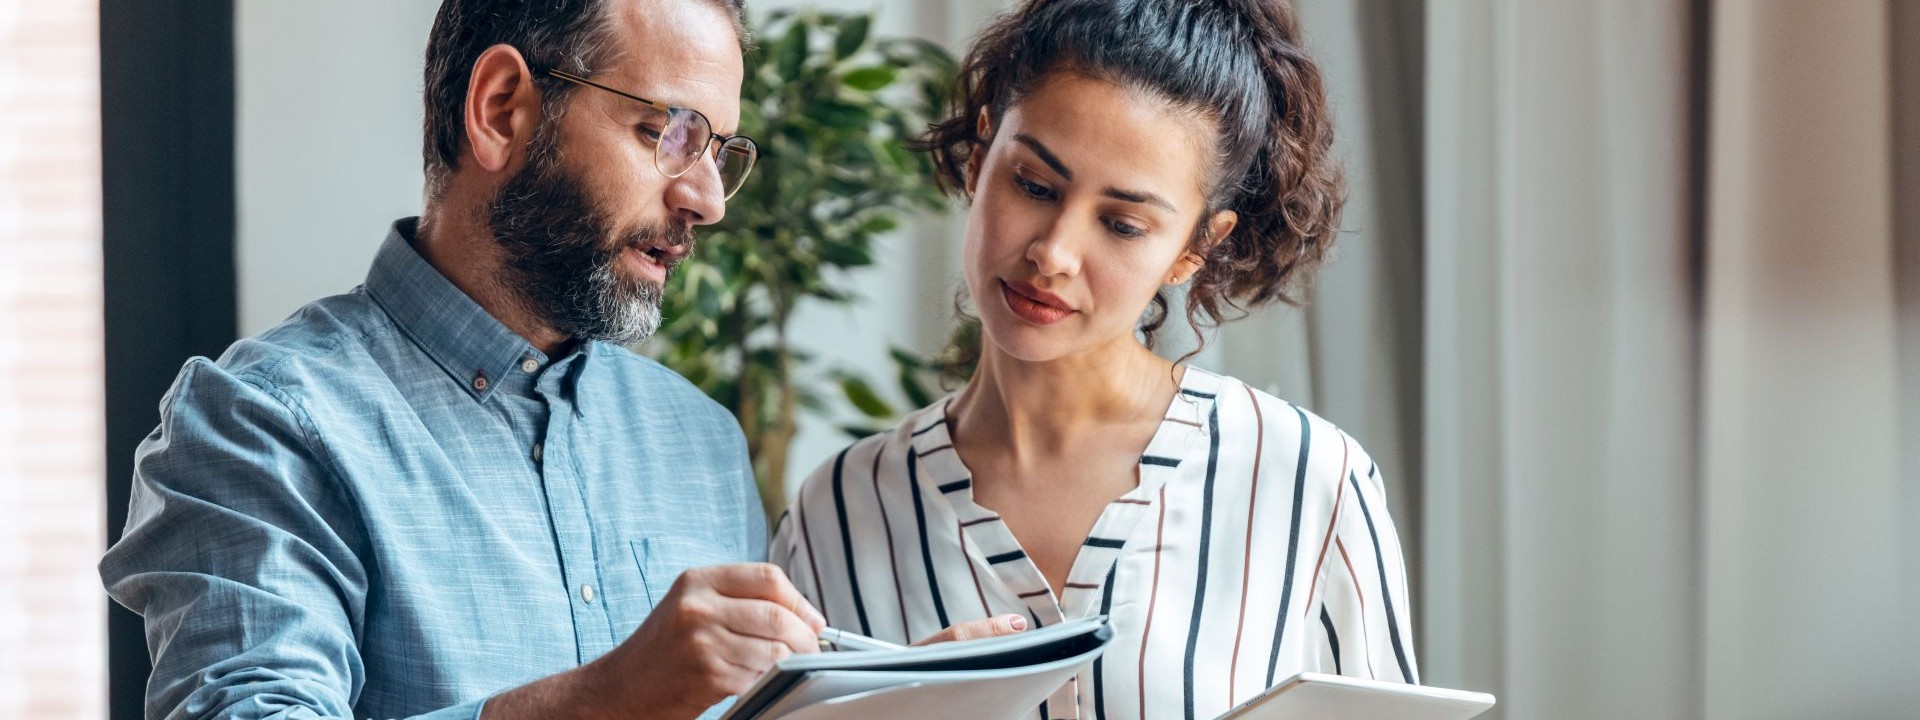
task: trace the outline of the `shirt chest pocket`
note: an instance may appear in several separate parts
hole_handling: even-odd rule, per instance
[[[663,601],[676,580],[687,570],[706,566],[742,562],[746,558],[737,548],[710,539],[668,536],[641,538],[630,543],[631,551],[641,573],[642,599],[648,612]]]

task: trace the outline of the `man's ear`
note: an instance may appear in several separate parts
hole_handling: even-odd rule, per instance
[[[992,122],[987,107],[982,107],[976,119],[975,142],[969,154],[965,169],[966,173],[966,193],[970,199],[974,195],[984,158],[984,154],[990,146],[992,134]]]
[[[475,61],[463,107],[465,132],[469,151],[477,166],[491,173],[505,172],[530,141],[542,117],[539,92],[533,81],[532,72],[517,49],[504,43],[486,49]]]

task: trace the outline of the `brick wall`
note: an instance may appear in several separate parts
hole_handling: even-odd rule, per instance
[[[104,599],[93,568],[103,544],[103,390],[98,59],[98,4],[87,0],[0,0],[0,718],[101,718],[105,712]]]

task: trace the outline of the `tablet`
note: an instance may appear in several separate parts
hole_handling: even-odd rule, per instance
[[[1300,673],[1221,716],[1219,720],[1468,720],[1495,705],[1495,698],[1488,694],[1315,673]]]

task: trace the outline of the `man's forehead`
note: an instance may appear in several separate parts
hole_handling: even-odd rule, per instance
[[[617,46],[612,65],[596,73],[610,83],[653,100],[696,109],[709,116],[718,131],[730,129],[737,114],[743,70],[740,44],[731,16],[716,3],[708,0],[629,0],[615,4],[613,39]]]

